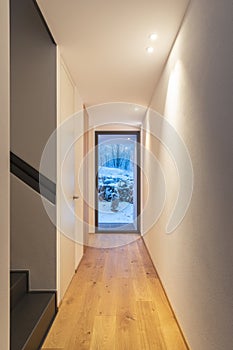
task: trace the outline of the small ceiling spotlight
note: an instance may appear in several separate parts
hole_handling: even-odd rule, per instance
[[[134,109],[134,111],[139,111],[139,107],[135,106]]]
[[[153,41],[157,40],[158,39],[158,35],[155,33],[153,33],[149,35],[149,39]]]
[[[148,53],[153,53],[154,52],[154,48],[152,47],[147,47],[146,50]]]

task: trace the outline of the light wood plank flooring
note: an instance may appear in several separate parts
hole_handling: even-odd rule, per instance
[[[137,239],[132,243],[116,248],[94,248],[88,247],[77,271],[67,291],[60,308],[58,314],[42,348],[44,350],[64,350],[84,350],[88,349],[111,350],[145,350],[149,349],[156,350],[182,350],[187,349],[175,320],[147,251],[141,238],[137,235]],[[91,235],[91,240],[95,239],[101,247],[101,240],[117,243],[117,238],[122,245],[123,234]],[[127,242],[127,235],[124,236]],[[129,239],[132,240],[132,234]]]

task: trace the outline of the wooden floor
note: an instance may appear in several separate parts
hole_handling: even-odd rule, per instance
[[[163,349],[180,350],[187,349],[176,322],[170,309],[157,275],[146,250],[143,241],[137,235],[138,239],[131,243],[117,248],[87,248],[85,255],[77,271],[65,296],[53,325],[42,348],[44,350],[53,349],[59,350],[63,349],[78,350],[90,349],[109,350],[132,350]],[[108,235],[107,239],[116,241],[118,236],[122,245],[122,235]],[[106,243],[106,235],[99,234],[94,237],[101,244],[102,238]]]

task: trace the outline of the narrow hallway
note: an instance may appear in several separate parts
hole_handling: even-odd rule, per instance
[[[76,273],[67,291],[54,322],[42,348],[44,350],[54,349],[59,350],[66,349],[75,350],[94,349],[109,350],[117,349],[121,350],[164,349],[180,350],[187,349],[177,324],[164,293],[157,275],[144,244],[140,236],[135,235],[135,242],[114,248],[99,248],[88,247]],[[111,234],[95,234],[90,238],[97,241],[95,246],[103,246],[101,241],[112,240],[116,245],[117,239],[122,245],[122,239],[129,240],[133,235]]]

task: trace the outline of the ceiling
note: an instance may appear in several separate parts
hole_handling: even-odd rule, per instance
[[[110,102],[128,102],[148,106],[150,101],[157,81],[160,75],[179,28],[189,0],[50,0],[37,0],[42,12],[57,43],[60,47],[61,53],[86,106]],[[153,32],[158,33],[158,38],[155,42],[151,42],[148,37]],[[147,46],[154,46],[155,50],[151,55],[146,50]]]
[[[139,128],[146,114],[147,108],[143,106],[122,102],[114,102],[110,103],[99,104],[90,107],[89,106],[87,110],[89,118],[89,128],[93,128],[106,126],[107,123],[111,129],[111,123],[118,124],[118,129],[121,128],[129,129],[129,125]]]

